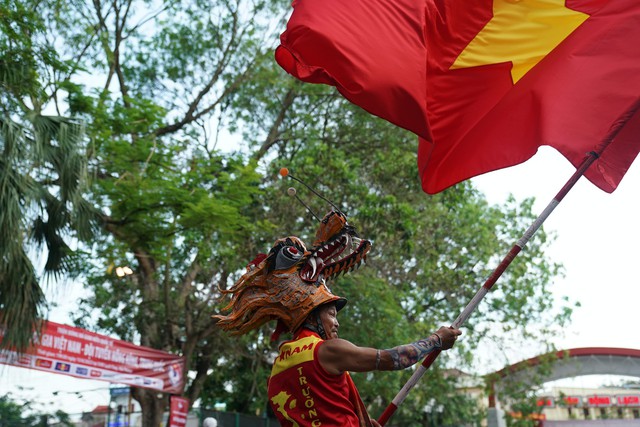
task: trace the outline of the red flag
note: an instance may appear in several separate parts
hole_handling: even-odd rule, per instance
[[[303,81],[333,85],[351,102],[420,136],[418,160],[423,189],[429,193],[436,193],[454,184],[477,175],[527,161],[542,144],[556,148],[576,167],[582,162],[587,152],[600,152],[601,158],[584,175],[605,192],[613,192],[640,150],[640,47],[640,2],[636,0],[427,0],[420,2],[405,0],[295,0],[293,12],[276,53],[276,60],[287,71]],[[612,144],[603,152],[605,141],[615,125],[622,127]]]

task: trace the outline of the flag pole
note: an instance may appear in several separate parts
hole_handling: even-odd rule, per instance
[[[578,180],[600,155],[593,150],[585,158],[582,163],[554,198],[515,244],[478,291],[450,327],[458,329],[462,326],[506,269],[520,252],[551,213],[568,193]],[[441,351],[435,350],[429,353],[410,378],[387,407],[378,420],[383,427],[416,384],[439,355]]]
[[[471,300],[451,326],[457,329],[463,325],[498,279],[540,227],[551,213],[563,199],[589,167],[597,160],[604,151],[614,140],[618,134],[624,127],[630,118],[640,111],[640,97],[637,97],[631,104],[612,125],[608,133],[598,146],[596,151],[589,152],[574,173],[564,185],[554,198],[515,244]],[[439,355],[441,351],[435,350],[428,354],[421,364],[383,412],[377,422],[383,427],[416,384]]]

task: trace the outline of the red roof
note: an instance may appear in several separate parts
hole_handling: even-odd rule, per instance
[[[106,405],[100,405],[98,406],[97,406],[90,412],[94,414],[101,413],[107,413],[108,411],[108,406]]]

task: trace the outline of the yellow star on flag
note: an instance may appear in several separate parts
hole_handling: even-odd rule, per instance
[[[493,0],[493,17],[460,54],[450,69],[457,69],[508,62],[513,64],[511,73],[514,84],[586,20],[589,15],[566,8],[563,0]]]

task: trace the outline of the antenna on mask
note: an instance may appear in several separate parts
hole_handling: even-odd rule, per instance
[[[295,180],[301,184],[314,194],[331,205],[337,212],[343,212],[335,204],[317,192],[303,181],[290,174],[288,168],[281,168],[279,173],[283,178],[288,177]],[[290,187],[287,191],[288,195],[294,197],[319,221],[321,221],[315,213],[311,210],[309,206],[302,201],[297,195],[297,191],[294,187]]]
[[[315,218],[320,222],[321,220],[313,211],[310,207],[306,204],[297,196],[297,192],[295,188],[293,187],[289,187],[287,191],[288,195],[296,198],[312,215]]]

